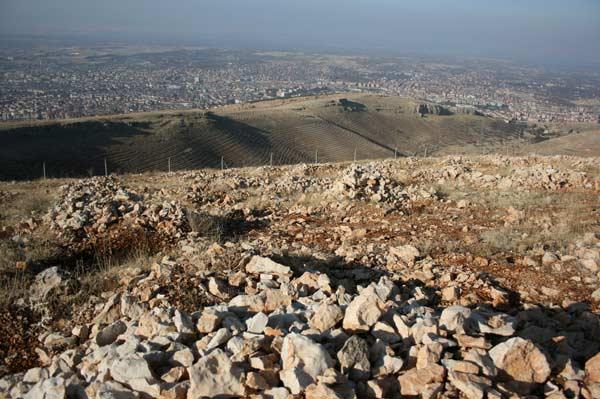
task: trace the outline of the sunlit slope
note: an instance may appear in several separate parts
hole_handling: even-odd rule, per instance
[[[592,130],[566,136],[550,139],[539,143],[533,144],[523,147],[521,153],[535,153],[543,155],[566,155],[585,156],[596,157],[600,156],[600,129],[596,130]]]

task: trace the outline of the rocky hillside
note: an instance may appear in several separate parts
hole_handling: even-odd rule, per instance
[[[0,310],[0,398],[182,398],[223,397],[258,398],[594,398],[600,396],[600,162],[599,158],[482,156],[476,157],[412,158],[386,161],[184,172],[0,185],[0,241],[3,254],[0,275],[5,297]]]

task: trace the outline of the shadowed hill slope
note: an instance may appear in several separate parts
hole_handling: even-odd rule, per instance
[[[166,170],[170,159],[172,170],[191,169],[203,167],[220,167],[222,157],[227,167],[269,164],[272,152],[274,164],[287,164],[312,161],[327,162],[350,160],[356,155],[359,159],[393,157],[396,151],[399,156],[408,155],[445,153],[446,149],[459,147],[474,152],[483,152],[510,140],[519,140],[523,128],[494,119],[475,115],[453,114],[438,106],[423,106],[420,102],[404,98],[354,94],[272,101],[225,107],[212,111],[193,111],[135,114],[55,122],[5,125],[0,132],[0,179],[28,179],[40,177],[45,162],[47,175],[54,177],[91,175],[104,173],[104,158],[110,170],[122,173]]]

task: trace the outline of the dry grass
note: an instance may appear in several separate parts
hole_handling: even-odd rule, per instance
[[[19,244],[10,239],[0,239],[0,298],[0,308],[4,308],[14,303],[17,298],[26,298],[27,293],[35,278],[36,274],[45,268],[58,265],[67,277],[67,291],[62,291],[58,299],[53,300],[56,309],[60,306],[69,306],[74,301],[83,301],[90,295],[96,295],[117,287],[120,271],[130,268],[147,268],[152,264],[149,260],[154,253],[154,249],[146,237],[140,237],[135,245],[122,252],[112,254],[99,249],[95,253],[67,254],[56,241],[42,231],[28,238],[31,242],[27,245]],[[26,265],[25,269],[17,267],[17,262],[22,262]]]
[[[142,244],[122,255],[106,256],[108,255],[96,256],[90,260],[80,260],[76,265],[75,269],[66,274],[66,284],[59,289],[52,291],[48,297],[46,307],[50,313],[51,320],[69,319],[78,316],[74,313],[93,298],[105,298],[108,293],[112,293],[120,287],[120,281],[129,271],[133,276],[142,271],[149,270],[153,262],[153,255],[148,247]]]
[[[600,230],[593,218],[589,217],[589,213],[600,204],[595,194],[565,193],[525,193],[516,193],[511,197],[499,197],[492,202],[500,208],[505,209],[510,206],[524,211],[525,217],[520,221],[509,226],[504,226],[484,231],[481,235],[482,241],[494,249],[506,251],[521,252],[535,248],[540,248],[561,251],[566,251],[569,245],[582,237],[585,233]]]
[[[509,252],[517,252],[520,245],[526,245],[517,231],[510,227],[508,228],[502,228],[486,230],[480,236],[481,240],[484,245],[480,247],[481,252],[478,254],[488,256],[498,251]]]
[[[326,206],[331,199],[326,198],[325,193],[321,192],[310,192],[298,195],[290,199],[290,205],[294,205],[313,209],[317,209]]]
[[[129,251],[125,255],[117,256],[98,256],[90,263],[80,262],[71,277],[70,281],[73,286],[71,290],[73,297],[68,301],[85,302],[90,295],[98,296],[105,292],[111,291],[118,287],[123,271],[130,269],[148,270],[152,263],[153,254],[148,247],[144,245],[140,245]]]
[[[410,240],[410,244],[416,247],[419,251],[422,257],[430,256],[434,257],[441,254],[446,254],[456,252],[463,252],[466,247],[463,241],[449,238],[443,240],[420,237],[417,237]]]
[[[13,241],[9,239],[0,240],[0,272],[12,269],[17,261],[22,260],[23,256],[22,252],[19,248],[17,244]]]
[[[0,201],[0,226],[12,224],[24,219],[32,217],[41,217],[50,207],[55,196],[55,190],[48,188],[38,187],[31,185],[23,189],[15,190],[14,194],[7,200]]]
[[[600,207],[600,200],[594,192],[568,192],[537,190],[528,190],[488,191],[466,186],[459,187],[448,184],[436,186],[438,193],[445,199],[457,202],[464,199],[470,202],[465,212],[476,216],[485,212],[487,216],[481,218],[477,223],[486,227],[479,234],[480,242],[468,248],[477,255],[488,256],[501,252],[524,253],[533,249],[546,249],[566,252],[569,245],[579,239],[587,232],[600,232],[600,227],[595,222],[595,218],[589,214]],[[505,218],[509,213],[510,207],[522,213],[522,217],[505,226]],[[423,247],[426,253],[429,246],[425,241]],[[448,250],[453,249],[451,242]]]
[[[255,188],[250,188],[250,189],[243,190],[248,197],[240,202],[238,206],[242,208],[262,210],[269,208],[273,201],[271,200],[270,195],[263,190]]]
[[[226,230],[226,222],[222,216],[213,215],[206,213],[188,211],[187,216],[188,222],[192,231],[215,242],[221,242]]]
[[[19,271],[9,276],[2,276],[0,279],[0,292],[4,293],[0,297],[0,309],[3,309],[10,305],[14,304],[19,298],[23,298],[29,289],[33,280],[30,275],[21,271]]]
[[[493,209],[506,209],[510,207],[520,210],[533,210],[548,206],[561,194],[557,193],[551,193],[543,191],[520,191],[513,190],[509,191],[496,191],[490,192],[480,191],[474,194],[473,198],[480,204]]]
[[[0,239],[0,308],[4,307],[14,302],[15,299],[21,297],[27,291],[33,280],[33,275],[32,270],[17,268],[17,262],[26,262],[27,265],[35,265],[53,257],[56,253],[57,247],[47,240],[40,239],[31,245],[25,246],[16,242],[10,239]]]
[[[437,184],[433,187],[437,196],[446,200],[458,201],[465,198],[471,194],[465,187],[457,187],[456,185],[448,184]]]
[[[569,244],[582,237],[581,229],[573,229],[572,226],[564,225],[560,225],[555,228],[546,230],[542,230],[534,226],[508,227],[503,227],[484,231],[480,236],[485,246],[483,246],[480,255],[489,255],[501,251],[505,252],[520,253],[522,254],[533,249],[538,249],[562,251],[566,251]]]
[[[25,262],[29,265],[34,264],[49,258],[55,253],[56,246],[52,244],[47,233],[44,229],[39,229],[34,236],[23,237],[25,240],[13,240],[12,234],[0,239],[0,308],[4,308],[12,303],[26,292],[33,279],[31,271],[18,269],[17,262]],[[0,227],[13,226],[22,221],[32,217],[39,219],[46,213],[54,198],[55,190],[49,185],[39,182],[33,183],[17,184],[9,197],[0,202]],[[55,185],[56,181],[50,184]]]

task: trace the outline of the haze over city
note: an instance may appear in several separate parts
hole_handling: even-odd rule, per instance
[[[216,46],[288,49],[351,50],[372,53],[410,54],[503,57],[542,63],[569,65],[585,65],[598,63],[600,59],[600,2],[593,0],[531,0],[527,1],[433,0],[424,2],[383,0],[330,0],[326,1],[232,0],[215,1],[187,0],[164,1],[160,0],[106,0],[101,2],[86,0],[3,0],[0,6],[0,30],[1,34],[74,35],[84,38],[202,44]]]

